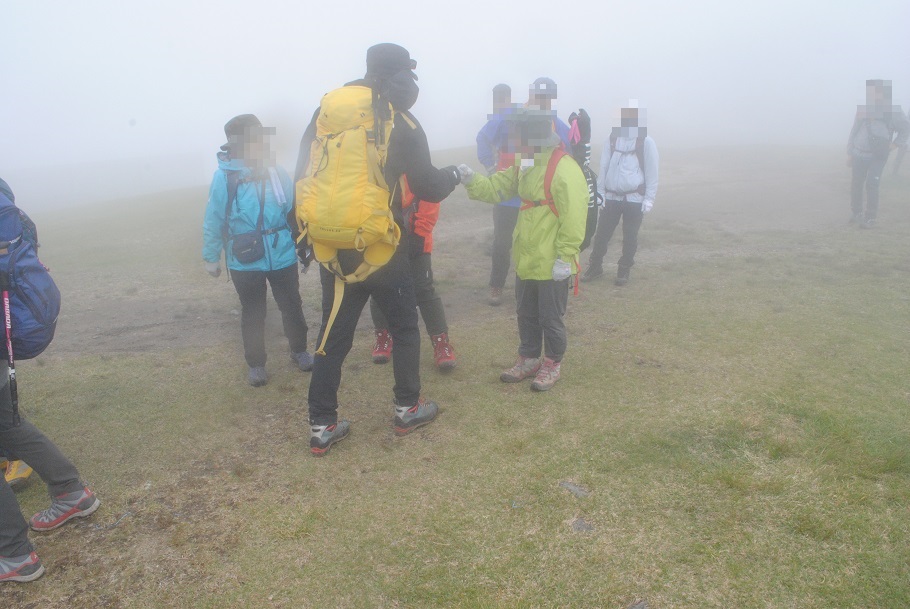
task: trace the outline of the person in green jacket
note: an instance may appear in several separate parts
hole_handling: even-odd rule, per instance
[[[588,198],[588,186],[581,169],[574,159],[566,153],[552,127],[553,111],[521,109],[507,116],[509,149],[516,154],[516,164],[487,177],[475,173],[466,164],[458,167],[470,198],[496,204],[518,195],[522,201],[513,239],[512,253],[515,260],[517,316],[520,342],[518,358],[514,366],[500,375],[502,382],[517,382],[534,377],[531,388],[538,391],[548,391],[560,378],[560,365],[566,350],[567,338],[564,320],[571,276],[578,273],[578,253],[585,234]]]

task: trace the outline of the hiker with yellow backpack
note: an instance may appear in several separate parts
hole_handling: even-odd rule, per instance
[[[470,198],[495,204],[516,196],[522,200],[513,240],[512,250],[516,268],[516,287],[517,317],[520,343],[516,365],[500,374],[500,381],[512,383],[533,377],[531,388],[537,391],[548,391],[560,379],[561,363],[568,343],[564,320],[571,276],[577,274],[579,249],[585,235],[589,195],[587,181],[578,163],[566,152],[553,128],[553,111],[529,108],[518,108],[504,117],[508,135],[508,151],[516,153],[516,164],[488,177],[475,173],[466,164],[458,167]]]
[[[409,110],[417,100],[416,63],[405,48],[385,42],[368,48],[366,76],[324,95],[302,139],[296,177],[296,210],[299,230],[298,247],[311,246],[314,259],[320,263],[323,317],[308,395],[311,455],[322,456],[349,433],[350,422],[338,419],[338,395],[342,364],[352,345],[357,322],[370,296],[388,320],[388,328],[394,341],[393,370],[395,377],[393,431],[402,436],[436,419],[439,405],[422,397],[419,371],[420,341],[414,286],[408,256],[408,234],[403,230],[401,177],[405,175],[411,192],[422,200],[440,201],[455,189],[461,178],[455,166],[438,169],[431,164],[425,132]]]

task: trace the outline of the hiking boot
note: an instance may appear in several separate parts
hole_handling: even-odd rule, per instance
[[[498,306],[502,304],[502,299],[503,289],[500,287],[491,287],[488,302],[489,306]]]
[[[500,381],[508,383],[515,383],[536,375],[541,365],[539,358],[530,358],[519,356],[515,365],[501,374]]]
[[[82,490],[63,494],[53,498],[50,507],[37,513],[31,518],[29,523],[32,530],[39,531],[49,531],[57,528],[74,518],[84,518],[95,512],[100,507],[100,501],[89,488],[85,486]]]
[[[393,340],[388,330],[374,330],[376,341],[372,351],[372,361],[376,364],[384,364],[390,361],[393,344]]]
[[[313,356],[306,351],[291,354],[291,359],[301,371],[307,372],[312,370],[314,361]]]
[[[859,224],[861,225],[864,221],[864,214],[861,212],[854,212],[851,216],[849,223],[852,224]]]
[[[350,428],[350,423],[346,420],[342,420],[332,425],[311,425],[310,432],[310,451],[313,456],[320,457],[328,453],[332,445],[342,440],[349,434]]]
[[[43,575],[45,570],[36,553],[34,551],[29,554],[16,557],[4,557],[0,556],[0,583],[7,582],[30,582],[39,578]]]
[[[251,386],[256,387],[264,386],[267,382],[268,378],[264,365],[257,367],[250,367],[248,374],[248,381]]]
[[[18,490],[26,486],[33,471],[31,467],[21,460],[15,460],[6,462],[5,473],[5,477],[6,481],[14,490]]]
[[[417,428],[430,423],[435,419],[438,413],[438,405],[434,402],[420,397],[417,403],[412,406],[403,406],[395,405],[395,415],[393,421],[393,428],[396,435],[403,436],[408,434]]]
[[[861,228],[866,229],[874,228],[876,224],[876,219],[874,218],[866,218],[860,225]]]
[[[539,368],[534,380],[531,385],[531,389],[537,391],[546,391],[552,388],[555,383],[560,379],[560,363],[545,357]]]
[[[617,276],[614,282],[614,285],[619,286],[624,286],[628,282],[630,273],[630,267],[619,267],[618,269]]]
[[[431,340],[433,344],[435,364],[440,371],[451,371],[456,365],[456,358],[455,351],[449,342],[447,332],[442,334],[431,336]]]
[[[603,276],[604,272],[602,265],[589,265],[585,271],[582,275],[580,279],[581,282],[589,282],[600,278]]]

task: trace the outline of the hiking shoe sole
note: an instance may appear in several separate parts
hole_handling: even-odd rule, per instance
[[[36,558],[36,562],[23,565],[14,571],[5,574],[0,576],[0,583],[7,582],[27,583],[39,579],[45,572],[45,567]]]
[[[396,436],[400,437],[405,436],[409,434],[416,429],[429,424],[433,422],[438,415],[438,413],[431,419],[423,421],[413,424],[408,427],[402,427],[398,425],[394,425],[393,429]]]

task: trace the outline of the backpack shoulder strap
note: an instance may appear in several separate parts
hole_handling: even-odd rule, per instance
[[[552,153],[548,162],[544,180],[544,189],[546,202],[557,216],[559,215],[556,209],[551,190],[552,181],[558,164],[562,157],[568,156],[563,146],[559,146]]]

